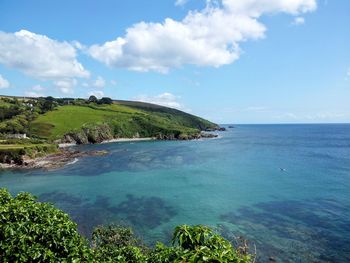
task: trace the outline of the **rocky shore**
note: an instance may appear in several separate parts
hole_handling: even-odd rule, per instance
[[[74,151],[61,149],[59,153],[52,154],[42,157],[32,159],[25,156],[23,158],[23,163],[21,164],[12,163],[10,164],[0,163],[0,168],[7,169],[46,169],[51,170],[60,168],[68,164],[72,163],[79,158],[83,157],[92,156],[99,156],[104,155],[108,153],[108,151],[83,151],[85,152],[78,151]]]
[[[205,138],[206,139],[215,138],[219,135],[211,132],[216,130],[211,130],[209,131],[203,131],[197,134],[190,135],[186,134],[181,134],[177,136],[171,134],[169,135],[164,135],[160,134],[159,136],[152,138],[119,138],[115,139],[110,136],[100,136],[100,132],[96,132],[94,139],[90,140],[92,136],[87,136],[83,132],[84,136],[80,137],[83,134],[73,134],[67,135],[64,139],[60,141],[58,153],[50,154],[42,157],[32,158],[25,155],[21,157],[21,161],[19,162],[12,161],[8,163],[0,163],[0,169],[49,169],[47,170],[57,169],[74,162],[79,158],[89,156],[95,156],[104,155],[108,153],[107,151],[79,151],[73,150],[69,147],[79,144],[121,142],[134,141],[157,140],[193,140]],[[224,129],[218,129],[215,131],[224,131]],[[82,141],[81,138],[85,138]]]
[[[111,129],[108,125],[104,124],[91,127],[86,127],[79,131],[72,132],[65,134],[61,140],[55,142],[63,146],[69,146],[77,144],[93,144],[98,143],[111,142],[139,140],[141,141],[146,140],[192,140],[204,138],[213,138],[218,136],[217,134],[213,134],[212,132],[219,131],[226,131],[226,129],[218,126],[214,128],[205,129],[200,132],[192,134],[182,133],[179,134],[175,133],[158,133],[155,137],[144,138],[140,137],[139,133],[134,134],[133,138],[115,138]]]

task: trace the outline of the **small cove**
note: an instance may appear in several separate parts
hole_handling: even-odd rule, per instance
[[[236,128],[220,133],[220,139],[189,141],[156,141],[113,143],[98,145],[78,146],[83,150],[109,150],[109,155],[85,157],[61,169],[49,172],[40,170],[24,171],[0,171],[0,187],[6,187],[13,193],[28,191],[38,196],[39,200],[51,202],[68,213],[78,223],[80,232],[88,237],[93,227],[101,224],[116,223],[131,225],[144,240],[151,244],[158,240],[165,242],[170,239],[174,226],[181,224],[206,224],[220,229],[227,238],[242,235],[256,244],[260,262],[265,262],[271,256],[284,262],[348,262],[350,257],[350,145],[350,125],[235,125]]]

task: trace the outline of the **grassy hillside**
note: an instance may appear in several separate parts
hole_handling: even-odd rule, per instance
[[[179,124],[190,127],[193,127],[202,130],[213,127],[217,127],[217,125],[202,118],[183,112],[179,110],[158,105],[148,103],[133,101],[126,101],[118,100],[114,102],[117,104],[126,106],[141,110],[150,113],[169,118],[176,122],[179,122]]]
[[[93,103],[82,105],[70,105],[60,106],[52,110],[38,116],[30,125],[30,133],[35,136],[51,140],[61,139],[66,133],[76,132],[93,127],[106,124],[111,130],[112,137],[131,137],[135,136],[146,137],[152,137],[160,134],[177,138],[183,136],[192,136],[199,133],[199,131],[208,128],[216,127],[216,125],[210,122],[195,116],[176,110],[156,105],[138,102],[122,101],[116,101],[112,104],[108,105],[106,104],[100,105]]]
[[[0,163],[23,165],[25,156],[32,158],[49,154],[57,151],[57,143],[62,142],[76,143],[78,144],[97,143],[115,138],[152,137],[159,139],[187,139],[200,138],[200,130],[211,129],[218,129],[217,125],[201,118],[178,110],[147,103],[127,101],[113,101],[109,98],[88,98],[90,100],[69,98],[56,99],[52,97],[40,98],[33,98],[0,96]],[[31,139],[24,138],[24,134],[28,135]]]

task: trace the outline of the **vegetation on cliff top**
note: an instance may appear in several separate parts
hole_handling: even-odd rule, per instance
[[[201,130],[218,128],[217,125],[196,116],[174,109],[146,103],[127,101],[113,101],[109,98],[98,99],[92,95],[88,100],[68,98],[56,99],[52,97],[39,98],[0,97],[0,163],[10,163],[22,164],[24,155],[32,158],[55,152],[57,147],[48,144],[56,144],[60,142],[64,142],[81,144],[96,143],[116,138],[153,137],[159,139],[189,139],[198,138]],[[33,139],[41,140],[40,144],[27,139],[18,139],[16,143],[10,143],[9,137],[20,136],[24,134]]]
[[[30,126],[32,135],[53,140],[61,138],[70,132],[77,132],[82,129],[103,124],[107,124],[110,128],[113,137],[155,137],[161,134],[166,135],[172,135],[177,139],[181,134],[192,135],[198,134],[201,129],[214,127],[214,124],[192,115],[166,108],[153,108],[143,107],[141,102],[138,107],[130,105],[124,105],[120,102],[116,102],[112,104],[106,104],[100,105],[91,103],[87,105],[74,105],[60,106],[53,110],[39,116]]]
[[[50,140],[51,141],[61,139],[67,134],[81,132],[86,128],[97,127],[101,125],[108,125],[112,137],[148,137],[183,138],[190,137],[198,134],[201,130],[217,128],[217,125],[198,117],[178,110],[151,104],[139,102],[123,101],[113,101],[108,98],[103,98],[99,100],[90,97],[90,100],[76,99],[55,99],[51,97],[46,98],[30,99],[0,98],[0,133],[6,134],[11,133],[26,133],[34,137]]]
[[[94,230],[90,243],[78,233],[76,224],[62,211],[47,203],[36,202],[34,197],[28,193],[21,193],[14,197],[5,189],[0,189],[0,262],[142,262],[155,263],[178,262],[227,262],[246,263],[251,262],[252,257],[246,251],[239,248],[234,248],[229,242],[206,226],[180,226],[175,229],[171,247],[158,242],[154,248],[145,246],[140,240],[136,238],[130,228],[115,226],[99,227]]]

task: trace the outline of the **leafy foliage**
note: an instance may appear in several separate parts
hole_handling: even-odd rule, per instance
[[[92,235],[92,246],[94,250],[95,259],[99,262],[147,262],[147,256],[143,253],[146,249],[141,243],[138,239],[136,239],[131,229],[120,226],[113,226],[102,227],[97,227],[94,231]]]
[[[114,101],[110,98],[106,97],[102,97],[101,99],[96,102],[99,104],[112,104],[113,102]]]
[[[24,149],[18,148],[12,149],[6,148],[8,149],[1,149],[0,147],[0,163],[4,163],[11,164],[12,162],[16,164],[21,165],[23,164],[23,156],[25,153]]]
[[[193,226],[183,225],[175,228],[173,239],[173,245],[177,245],[174,247],[167,247],[162,244],[158,244],[155,251],[152,256],[152,262],[233,262],[242,263],[251,262],[250,255],[243,255],[233,248],[230,242],[226,240],[218,234],[214,233],[211,229],[205,226]]]
[[[18,165],[23,165],[23,157],[26,156],[32,158],[44,156],[44,155],[57,152],[59,148],[54,144],[48,144],[41,140],[35,139],[8,139],[0,141],[0,163],[5,163],[9,164],[14,163]]]
[[[98,101],[97,97],[93,95],[91,95],[88,100],[90,104],[91,103],[97,103]]]
[[[13,198],[7,190],[0,189],[0,262],[60,262],[67,261],[71,262],[88,261],[91,257],[91,252],[85,241],[79,234],[77,230],[77,225],[71,221],[68,215],[49,204],[36,202],[34,197],[27,193],[21,193]]]
[[[140,240],[136,238],[131,229],[120,226],[102,226],[95,229],[92,236],[91,245],[79,235],[76,224],[70,220],[68,215],[49,204],[36,202],[34,197],[27,193],[21,193],[14,197],[6,189],[0,189],[0,262],[143,262],[147,263],[194,262],[223,262],[246,263],[252,262],[249,254],[242,253],[236,249],[226,240],[206,226],[191,226],[185,225],[176,227],[173,238],[173,246],[169,246],[159,243],[153,248],[145,247]]]

